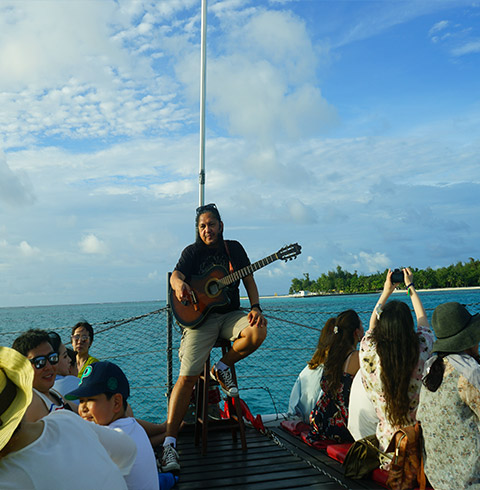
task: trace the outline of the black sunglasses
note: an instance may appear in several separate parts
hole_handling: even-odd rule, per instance
[[[59,357],[58,353],[54,352],[53,352],[45,356],[38,356],[31,359],[29,359],[32,364],[36,369],[40,369],[44,368],[48,359],[48,361],[51,365],[55,365],[59,362]]]
[[[214,210],[218,213],[218,211],[216,206],[214,203],[210,203],[199,207],[196,209],[196,215],[198,216],[206,212]]]

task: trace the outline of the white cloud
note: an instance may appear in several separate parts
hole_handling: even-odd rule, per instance
[[[384,270],[389,267],[393,267],[392,262],[390,258],[385,255],[387,254],[377,252],[372,254],[365,252],[360,252],[357,257],[358,263],[357,268],[364,271],[368,271],[369,273],[373,273]]]
[[[302,21],[286,12],[261,12],[249,18],[245,23],[229,24],[228,36],[225,41],[229,49],[228,55],[222,54],[208,61],[208,93],[211,98],[211,109],[220,117],[226,120],[232,133],[270,143],[286,138],[296,139],[318,133],[336,123],[336,112],[322,96],[315,77],[316,59],[315,52]]]
[[[430,30],[429,31],[429,35],[431,36],[446,29],[449,26],[450,22],[446,20],[442,20],[434,24]]]
[[[261,293],[287,292],[290,278],[310,272],[312,278],[341,264],[344,269],[365,273],[410,263],[416,266],[445,265],[479,254],[478,207],[480,114],[472,81],[478,78],[478,67],[461,58],[433,56],[427,65],[436,73],[449,73],[449,86],[435,83],[432,98],[427,83],[432,72],[423,72],[424,56],[443,46],[446,52],[476,41],[471,18],[461,10],[465,2],[259,2],[236,0],[209,4],[206,164],[205,200],[217,202],[224,219],[227,237],[241,240],[253,261],[266,256],[287,243],[299,242],[304,252],[294,261],[264,269],[257,277]],[[0,114],[0,145],[6,153],[0,160],[1,265],[6,280],[0,283],[0,299],[5,304],[116,301],[165,297],[165,271],[172,270],[182,248],[193,240],[194,209],[198,203],[199,0],[148,2],[72,2],[1,2],[0,11]],[[370,72],[364,64],[374,54],[392,49],[391,25],[414,46],[405,59],[386,57]],[[418,76],[404,79],[385,87],[384,76],[397,72],[401,62],[416,67]],[[425,43],[425,32],[444,18],[447,6],[453,7],[448,26],[437,25],[435,34],[445,45]],[[424,30],[411,28],[410,19],[420,19]]]
[[[316,211],[309,206],[304,204],[300,199],[291,199],[285,206],[287,211],[286,216],[285,214],[284,219],[289,219],[296,223],[308,224],[309,223],[315,223],[317,219]]]
[[[22,255],[26,257],[31,257],[35,256],[39,254],[39,249],[35,247],[33,247],[26,241],[22,241],[19,245],[19,249]]]
[[[12,206],[21,206],[30,205],[34,202],[35,197],[29,181],[27,175],[23,174],[19,174],[12,171],[7,162],[4,154],[0,150],[0,202]]]
[[[148,273],[147,278],[150,280],[158,280],[159,278],[159,274],[157,270]]]
[[[479,53],[480,51],[480,33],[476,19],[478,15],[475,11],[478,6],[471,4],[467,10],[468,13],[460,22],[447,20],[438,21],[432,26],[428,33],[433,43],[438,43],[446,49],[451,56],[458,57]]]
[[[175,95],[171,90],[168,76],[153,73],[149,53],[134,55],[134,45],[123,43],[119,34],[129,29],[135,20],[135,12],[119,9],[116,3],[110,0],[102,2],[57,2],[53,1],[31,2],[3,2],[3,9],[7,14],[0,23],[0,71],[3,75],[0,81],[0,103],[3,109],[0,123],[3,127],[6,146],[19,144],[19,135],[38,137],[53,136],[77,139],[111,137],[115,135],[136,135],[156,128],[157,133],[178,128],[178,122],[186,116],[174,101]],[[147,28],[137,29],[135,41],[143,44],[146,35],[155,36]]]
[[[451,52],[454,56],[460,56],[477,53],[480,53],[480,40],[474,40],[476,41],[472,41],[465,43],[465,44],[452,49]]]
[[[107,248],[104,242],[98,238],[93,234],[89,234],[82,238],[79,244],[81,251],[86,254],[104,254],[107,252]]]

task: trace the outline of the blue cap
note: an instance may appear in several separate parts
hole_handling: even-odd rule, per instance
[[[130,394],[129,383],[123,371],[116,364],[106,361],[99,361],[87,366],[80,380],[79,387],[65,395],[66,400],[75,400],[79,398],[85,398],[102,394],[108,394],[112,395],[118,393],[122,394],[124,400],[126,400]]]

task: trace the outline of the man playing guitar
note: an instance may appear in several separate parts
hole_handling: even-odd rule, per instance
[[[228,396],[238,397],[238,389],[232,378],[230,367],[253,352],[262,344],[267,334],[267,320],[263,315],[259,303],[259,294],[253,275],[249,274],[242,279],[250,301],[251,309],[248,315],[240,310],[239,281],[235,281],[226,291],[227,303],[217,307],[207,315],[197,328],[184,328],[179,353],[181,361],[180,374],[170,396],[162,464],[162,471],[179,471],[180,467],[178,455],[176,451],[176,439],[180,425],[187,411],[193,389],[214,344],[219,337],[233,341],[232,349],[212,368],[211,376],[218,381],[221,388]],[[232,272],[251,264],[240,242],[223,239],[223,224],[218,210],[215,204],[207,204],[196,209],[196,241],[184,249],[171,277],[170,284],[176,299],[183,304],[197,308],[197,298],[189,283],[192,276],[206,274],[212,267],[220,265],[227,271]]]

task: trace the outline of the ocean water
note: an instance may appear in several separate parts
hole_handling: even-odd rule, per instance
[[[8,332],[22,332],[31,328],[38,328],[48,330],[62,330],[73,325],[82,319],[86,319],[93,324],[133,317],[164,307],[166,301],[152,301],[147,302],[101,303],[89,304],[46,306],[20,307],[8,307],[0,308],[0,334]]]
[[[89,321],[95,327],[95,340],[90,352],[99,359],[117,362],[126,373],[132,388],[131,403],[137,416],[153,421],[165,420],[170,371],[172,383],[177,377],[179,364],[177,351],[180,340],[180,330],[174,325],[172,329],[172,365],[168,364],[169,351],[167,343],[168,327],[165,301],[142,302],[47,306],[0,308],[0,331],[1,345],[11,346],[12,342],[21,332],[34,328],[57,331],[67,345],[72,326],[81,319]],[[355,309],[359,314],[366,329],[370,315],[379,295],[375,294],[292,298],[263,298],[261,303],[269,322],[268,338],[259,350],[236,365],[242,397],[254,413],[281,413],[287,410],[289,394],[297,375],[313,354],[322,326],[328,318],[348,309]],[[438,304],[449,301],[457,301],[466,305],[471,313],[480,313],[480,289],[469,290],[433,291],[420,293],[421,297],[429,318]],[[394,293],[393,297],[411,304],[405,292]],[[248,301],[242,300],[242,306],[248,307]],[[212,353],[212,362],[216,360],[216,353]]]

